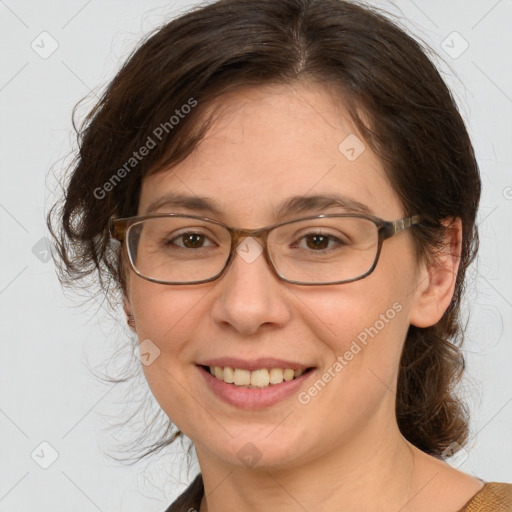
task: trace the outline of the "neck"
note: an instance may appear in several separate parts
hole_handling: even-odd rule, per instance
[[[285,512],[357,510],[361,511],[414,510],[408,505],[418,491],[413,483],[415,459],[415,451],[399,432],[395,423],[393,427],[377,432],[362,432],[350,442],[308,460],[299,461],[290,468],[242,468],[225,464],[199,448],[197,450],[207,497],[202,503],[201,512],[213,512],[222,510],[255,511],[279,510]]]

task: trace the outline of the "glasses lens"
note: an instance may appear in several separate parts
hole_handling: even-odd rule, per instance
[[[229,255],[231,239],[228,231],[222,226],[195,218],[181,217],[159,217],[144,220],[130,226],[127,235],[127,243],[130,260],[138,273],[145,277],[159,281],[180,283],[198,281],[210,279],[221,271]]]
[[[327,283],[355,279],[365,274],[373,267],[378,251],[378,228],[371,220],[354,217],[329,217],[323,218],[302,220],[281,226],[270,233],[268,243],[271,258],[282,277],[294,281],[309,283]]]

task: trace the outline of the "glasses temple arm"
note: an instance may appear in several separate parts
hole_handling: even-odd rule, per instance
[[[394,234],[398,233],[412,226],[413,225],[418,224],[421,220],[421,216],[419,215],[415,215],[413,216],[408,218],[400,219],[396,221],[393,222]]]

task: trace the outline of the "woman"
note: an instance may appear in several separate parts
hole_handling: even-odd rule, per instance
[[[475,256],[479,240],[475,224],[481,183],[470,139],[447,87],[418,44],[388,20],[369,9],[342,0],[293,0],[273,1],[223,0],[191,11],[158,30],[133,53],[89,115],[80,134],[80,154],[72,170],[62,208],[53,210],[49,219],[59,246],[62,279],[80,279],[97,272],[106,291],[119,290],[128,323],[138,337],[142,368],[156,400],[177,429],[161,446],[184,434],[193,441],[202,473],[168,510],[316,510],[441,511],[512,510],[512,485],[477,479],[448,465],[444,459],[462,448],[468,436],[468,411],[452,390],[464,367],[459,309],[466,269]]]

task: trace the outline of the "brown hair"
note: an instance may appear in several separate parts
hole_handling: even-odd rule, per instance
[[[342,0],[221,0],[211,4],[199,6],[147,36],[127,60],[77,131],[79,150],[65,186],[65,198],[48,213],[48,224],[56,242],[59,277],[65,285],[95,274],[107,296],[117,290],[122,296],[125,286],[119,248],[109,244],[108,221],[111,216],[136,216],[141,183],[145,176],[176,164],[188,156],[207,130],[209,120],[200,114],[213,99],[241,86],[315,81],[336,90],[364,140],[382,160],[390,181],[401,200],[406,216],[422,212],[425,222],[411,229],[418,258],[433,259],[444,237],[443,219],[458,217],[463,221],[462,252],[453,299],[439,323],[427,328],[409,327],[399,369],[396,414],[401,434],[421,450],[438,457],[455,442],[463,446],[468,436],[468,410],[454,392],[465,365],[460,347],[464,330],[459,317],[466,269],[477,253],[478,237],[475,221],[480,195],[481,181],[470,138],[447,86],[419,43],[375,9]],[[144,456],[171,443],[179,433],[171,434],[170,424],[163,437]],[[134,152],[148,143],[148,137],[158,143],[142,158],[131,161]]]

